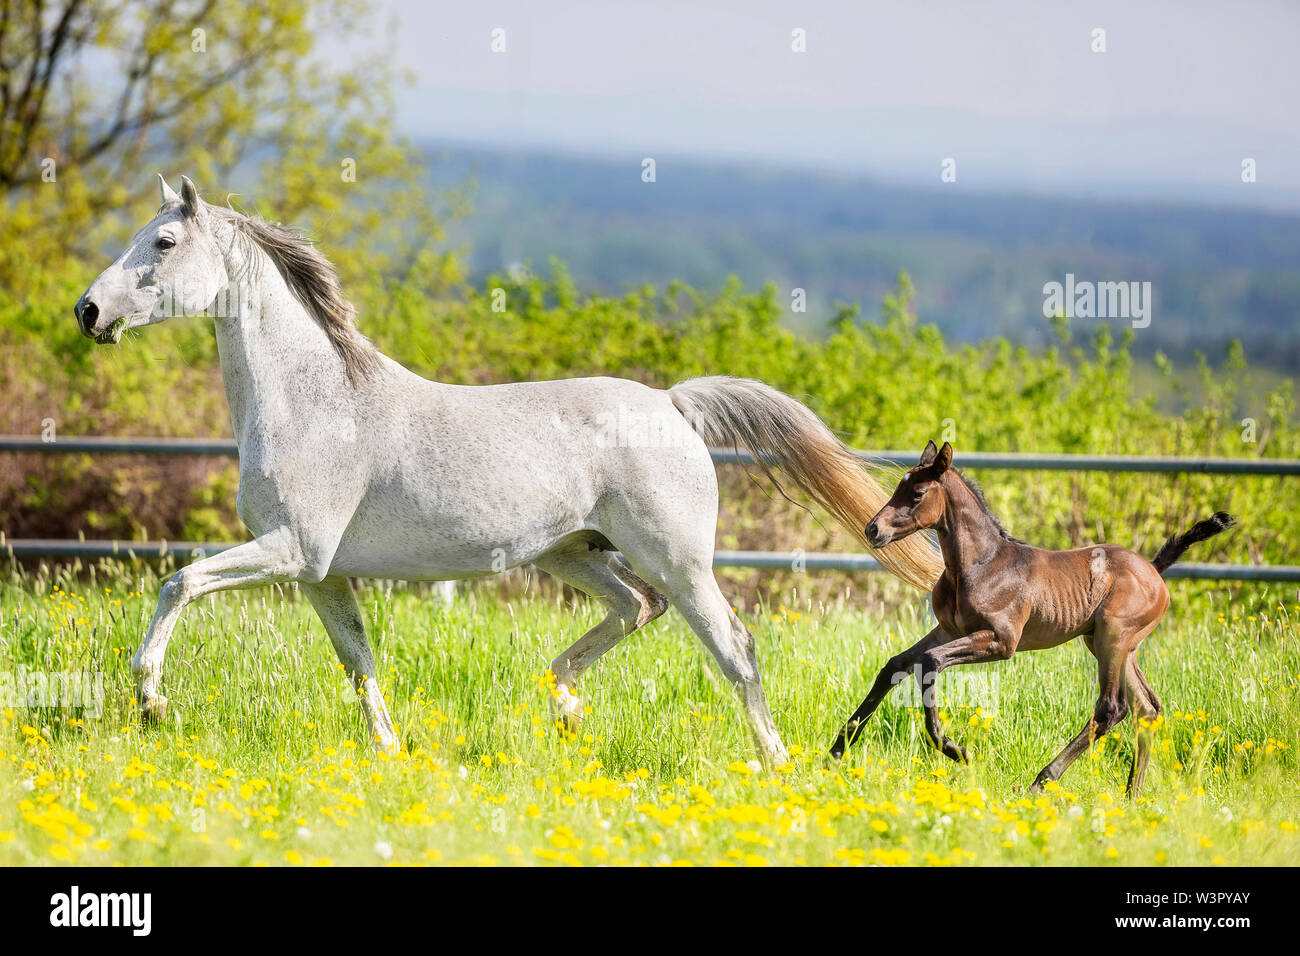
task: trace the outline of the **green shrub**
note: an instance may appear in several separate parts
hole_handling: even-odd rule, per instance
[[[721,373],[761,378],[809,403],[854,447],[918,450],[927,439],[953,436],[959,459],[962,450],[1296,458],[1300,450],[1292,383],[1287,381],[1254,407],[1238,407],[1250,371],[1238,346],[1217,374],[1201,363],[1202,403],[1177,417],[1134,395],[1130,329],[1116,341],[1106,326],[1096,328],[1087,347],[1072,346],[1062,322],[1059,346],[1037,354],[995,338],[977,346],[951,347],[933,327],[917,325],[911,312],[912,288],[905,275],[877,321],[864,321],[852,308],[840,308],[821,342],[787,331],[775,287],[747,291],[734,281],[712,295],[677,284],[609,297],[581,293],[558,262],[547,276],[492,277],[481,287],[449,287],[447,260],[429,255],[402,280],[371,279],[352,291],[363,329],[382,349],[422,375],[448,382],[473,384],[599,374],[623,376],[661,387],[693,375]],[[35,435],[50,417],[61,434],[209,436],[231,434],[211,329],[204,318],[152,327],[113,350],[94,347],[78,334],[70,311],[85,276],[48,278],[45,294],[20,302],[0,296],[0,385],[11,400],[0,415],[0,431]],[[1000,471],[981,474],[990,503],[1014,535],[1048,548],[1072,547],[1105,539],[1152,553],[1166,535],[1217,509],[1237,513],[1241,527],[1198,548],[1194,559],[1299,564],[1300,501],[1294,478]],[[0,464],[0,528],[11,537],[45,536],[215,538],[243,534],[233,510],[234,468],[220,461],[7,456]],[[724,468],[719,548],[850,550],[851,540],[819,517],[802,512],[737,468]],[[1242,417],[1255,419],[1256,442],[1243,441]],[[740,585],[781,576],[733,574]]]

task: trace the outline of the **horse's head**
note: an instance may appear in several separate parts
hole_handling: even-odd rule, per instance
[[[945,510],[945,497],[939,481],[952,464],[953,448],[947,441],[940,449],[931,440],[922,453],[919,463],[905,474],[890,499],[871,520],[865,528],[865,537],[870,546],[877,548],[906,537],[916,531],[935,527],[942,520]]]
[[[176,315],[191,315],[203,312],[227,283],[225,259],[212,233],[213,216],[190,180],[182,176],[182,190],[178,196],[159,175],[162,205],[157,213],[134,237],[115,262],[94,281],[73,308],[81,331],[101,344],[118,342],[126,329],[154,324]]]

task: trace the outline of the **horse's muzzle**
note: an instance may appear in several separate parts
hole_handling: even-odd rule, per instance
[[[99,317],[99,311],[96,305],[83,294],[74,307],[74,312],[80,329],[85,336],[92,337],[96,334],[93,329]]]
[[[120,319],[101,329],[96,328],[101,318],[99,310],[95,303],[83,295],[74,308],[80,330],[85,336],[93,338],[98,344],[115,344],[120,341],[126,324],[125,319]]]

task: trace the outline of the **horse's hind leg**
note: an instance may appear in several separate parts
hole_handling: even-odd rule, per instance
[[[612,552],[590,550],[585,543],[577,547],[551,553],[536,561],[537,567],[604,603],[608,610],[606,616],[551,662],[550,669],[556,677],[552,705],[557,719],[562,720],[568,729],[575,730],[582,716],[581,704],[574,691],[580,675],[601,656],[634,631],[661,615],[668,608],[668,600],[634,573]]]
[[[770,713],[758,670],[753,639],[720,590],[712,569],[717,514],[716,476],[703,442],[692,436],[692,446],[674,460],[672,449],[655,449],[642,465],[646,472],[661,475],[662,479],[628,492],[627,501],[603,515],[606,534],[620,549],[638,575],[669,598],[715,658],[724,676],[737,687],[746,719],[763,759],[775,767],[790,760]]]
[[[1126,690],[1129,697],[1129,703],[1138,723],[1136,747],[1126,792],[1129,797],[1136,797],[1142,786],[1150,754],[1152,730],[1150,724],[1156,720],[1162,711],[1162,704],[1139,667],[1134,654],[1130,655],[1125,673]]]
[[[338,657],[360,698],[369,723],[372,739],[378,747],[389,753],[395,753],[399,748],[398,739],[376,679],[375,666],[358,603],[350,584],[345,577],[329,576],[318,583],[300,582],[300,588],[309,600],[324,624]]]
[[[710,566],[696,568],[690,573],[675,574],[663,583],[670,598],[717,661],[724,675],[738,689],[746,720],[762,756],[769,766],[778,766],[789,762],[789,755],[781,740],[767,703],[758,668],[753,637],[732,610],[730,604],[722,594]]]

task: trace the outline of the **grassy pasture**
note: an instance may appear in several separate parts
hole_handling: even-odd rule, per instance
[[[829,764],[823,750],[888,656],[926,631],[929,611],[922,600],[900,594],[879,613],[788,598],[785,606],[748,608],[770,701],[794,762],[773,772],[758,767],[730,688],[720,685],[702,648],[675,611],[642,630],[589,671],[579,689],[589,712],[578,736],[560,734],[549,719],[547,662],[598,618],[598,608],[532,587],[513,599],[479,584],[449,608],[415,588],[366,586],[360,591],[385,692],[406,747],[396,759],[373,754],[359,707],[307,602],[290,588],[215,594],[188,609],[172,643],[163,685],[171,706],[164,726],[143,729],[134,718],[129,660],[153,612],[160,576],[148,566],[124,562],[57,574],[6,569],[0,582],[0,758],[0,864],[670,864],[854,864],[1257,865],[1300,861],[1300,795],[1295,748],[1300,729],[1300,612],[1293,589],[1220,589],[1175,582],[1172,612],[1142,650],[1143,668],[1165,703],[1145,792],[1136,803],[1122,797],[1134,727],[1126,721],[1041,797],[1027,793],[1027,783],[1083,723],[1094,698],[1095,667],[1082,643],[944,674],[939,691],[951,736],[975,752],[969,768],[953,764],[926,746],[919,711],[900,687],[842,765]],[[102,673],[102,710],[22,705],[32,674]]]

